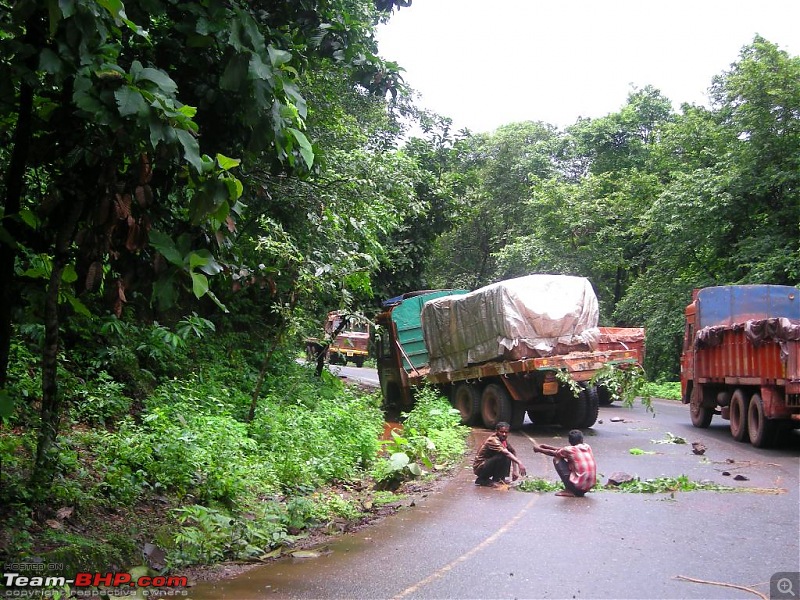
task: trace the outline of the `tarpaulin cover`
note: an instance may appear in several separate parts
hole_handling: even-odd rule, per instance
[[[743,330],[747,339],[755,346],[774,341],[780,345],[782,358],[786,358],[788,354],[787,342],[800,341],[800,320],[785,318],[770,318],[766,319],[754,319],[739,323],[735,323],[729,326],[715,326],[705,327],[697,331],[695,342],[695,347],[700,348],[717,346],[723,343],[725,332]]]
[[[595,293],[589,281],[582,277],[537,274],[499,282],[460,296],[447,296],[429,301],[422,308],[421,319],[425,342],[429,355],[431,372],[447,372],[493,360],[548,356],[595,349],[597,343],[599,310]]]

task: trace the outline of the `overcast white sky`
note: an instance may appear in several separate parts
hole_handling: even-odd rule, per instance
[[[492,131],[502,124],[534,119],[562,127],[573,124],[579,117],[601,117],[621,109],[633,87],[655,86],[678,108],[682,102],[707,104],[707,92],[713,77],[728,69],[757,33],[794,56],[800,55],[800,0],[464,0],[413,0],[412,6],[394,13],[389,24],[378,29],[379,52],[384,59],[397,61],[406,71],[403,78],[422,95],[421,105],[453,119],[456,130],[466,126],[474,132]]]

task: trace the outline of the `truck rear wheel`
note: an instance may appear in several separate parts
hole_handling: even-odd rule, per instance
[[[597,393],[599,401],[599,405],[604,406],[608,406],[612,404],[614,399],[613,399],[611,391],[607,387],[603,386],[598,386],[595,388]]]
[[[570,388],[565,386],[560,386],[558,394],[558,421],[564,427],[569,429],[580,428],[585,421],[587,416],[587,396],[582,392],[576,398]]]
[[[778,433],[778,423],[772,420],[766,418],[763,401],[759,394],[754,394],[750,400],[747,420],[749,437],[752,445],[759,448],[763,448],[772,446]]]
[[[591,427],[596,423],[599,413],[599,398],[597,386],[592,386],[586,385],[581,392],[582,400],[584,404],[584,417],[581,423],[578,427],[582,429]]]
[[[744,442],[748,441],[748,432],[747,419],[749,399],[746,394],[742,389],[736,389],[731,399],[730,410],[730,428],[733,438],[737,441]]]
[[[481,413],[481,396],[480,391],[475,385],[467,383],[459,383],[454,389],[452,395],[452,403],[455,408],[458,409],[461,416],[461,423],[465,425],[471,425],[476,422]]]
[[[481,414],[484,424],[487,428],[494,429],[497,423],[502,421],[510,423],[512,416],[512,402],[506,389],[498,384],[489,384],[483,391],[481,399]]]

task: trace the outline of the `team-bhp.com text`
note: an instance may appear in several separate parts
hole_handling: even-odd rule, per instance
[[[7,572],[2,574],[2,584],[7,588],[3,595],[8,596],[9,592],[28,591],[34,588],[43,589],[62,588],[69,585],[80,595],[81,590],[88,591],[88,588],[96,588],[103,587],[106,594],[113,595],[128,595],[124,593],[114,594],[114,590],[126,592],[134,588],[144,588],[149,596],[163,596],[176,595],[182,591],[174,588],[184,588],[189,584],[186,576],[142,576],[134,580],[130,574],[125,572],[110,572],[104,573],[78,572],[72,580],[62,576],[33,575]]]

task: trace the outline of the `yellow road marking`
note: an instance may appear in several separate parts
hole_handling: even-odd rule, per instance
[[[492,544],[522,518],[523,516],[541,496],[535,495],[515,516],[499,529],[490,536],[473,548],[460,556],[419,582],[407,588],[391,599],[398,600],[416,592],[421,588],[440,578],[450,571],[458,565],[468,560],[479,552]]]

